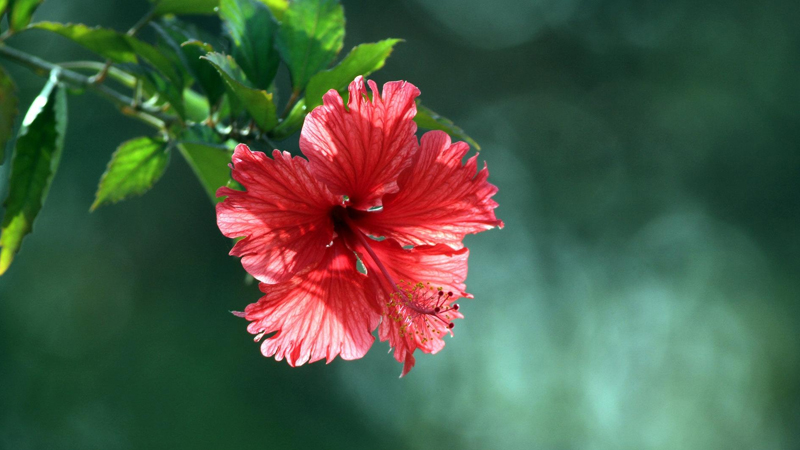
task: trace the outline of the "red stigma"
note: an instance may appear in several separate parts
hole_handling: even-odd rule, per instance
[[[455,325],[453,322],[449,322],[447,326],[448,329],[453,329]]]

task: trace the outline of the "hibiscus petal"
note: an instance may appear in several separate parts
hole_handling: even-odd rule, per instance
[[[373,81],[368,82],[373,98],[368,98],[363,78],[359,76],[349,86],[349,102],[346,110],[339,92],[332,90],[323,96],[323,104],[307,114],[300,138],[300,149],[309,160],[312,173],[325,183],[333,193],[349,196],[352,207],[365,210],[381,204],[381,199],[384,194],[397,191],[397,177],[410,161],[409,157],[416,151],[417,145],[415,134],[417,128],[413,119],[416,113],[415,99],[420,92],[413,84],[398,81],[385,83],[382,95]]]
[[[458,297],[473,297],[464,290],[467,273],[468,248],[463,248],[456,250],[446,245],[422,246],[404,250],[395,240],[387,239],[379,242],[375,241],[369,244],[375,254],[405,294],[411,293],[415,304],[413,309],[406,302],[406,298],[384,288],[386,311],[379,330],[380,341],[388,341],[394,349],[394,356],[397,361],[404,363],[403,376],[412,368],[415,362],[413,353],[417,348],[426,353],[436,353],[444,347],[443,335],[452,334],[449,324],[453,319],[464,318],[456,309],[450,309]],[[441,307],[442,314],[420,314],[421,309],[431,310],[437,305]],[[370,270],[380,270],[371,263],[367,265]]]
[[[329,363],[338,355],[347,361],[364,356],[374,341],[372,331],[378,326],[379,316],[371,303],[374,299],[365,288],[366,276],[357,271],[355,256],[338,238],[327,251],[318,266],[308,272],[276,285],[259,285],[266,295],[245,309],[245,318],[250,321],[247,331],[260,337],[275,333],[262,342],[261,351],[267,357],[275,356],[276,360],[286,359],[292,367],[324,359]]]
[[[477,170],[477,154],[462,165],[462,160],[470,148],[465,142],[457,142],[451,145],[450,137],[442,131],[430,131],[422,137],[420,149],[413,156],[411,165],[398,178],[399,192],[384,197],[382,211],[361,213],[357,223],[371,234],[393,238],[402,244],[419,245],[443,243],[455,248],[461,248],[463,239],[466,234],[476,233],[496,227],[503,227],[503,222],[496,218],[494,210],[498,205],[491,197],[498,191],[495,186],[487,182],[488,168]]]
[[[228,196],[216,206],[218,226],[224,235],[231,238],[244,237],[231,249],[231,255],[240,257],[244,269],[261,282],[272,284],[284,281],[321,259],[333,237],[334,229],[329,213],[336,204],[336,198],[317,180],[309,173],[307,161],[300,157],[292,158],[287,152],[273,151],[273,160],[261,152],[251,152],[246,145],[237,145],[233,157],[233,178],[245,187],[247,191],[238,191],[223,186],[217,192],[217,196]]]

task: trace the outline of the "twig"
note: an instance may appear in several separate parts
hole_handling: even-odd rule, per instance
[[[85,76],[21,51],[0,44],[0,55],[30,69],[39,76],[48,76],[53,69],[59,69],[58,74],[59,80],[72,86],[78,88],[86,89],[110,101],[124,114],[138,119],[155,127],[163,129],[166,125],[176,121],[175,117],[165,114],[161,110],[134,103],[133,99],[122,94],[104,85],[92,83],[91,79]]]

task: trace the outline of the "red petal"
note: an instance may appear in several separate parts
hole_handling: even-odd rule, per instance
[[[488,171],[486,167],[477,172],[477,155],[472,157],[463,166],[461,162],[470,148],[465,142],[457,142],[451,145],[450,137],[442,131],[430,131],[422,137],[420,149],[413,156],[411,166],[402,173],[398,180],[400,191],[385,198],[383,211],[362,213],[358,223],[371,234],[393,238],[403,244],[419,245],[443,243],[455,248],[461,248],[461,242],[466,234],[479,232],[503,225],[496,217],[494,211],[498,204],[490,198],[498,191],[495,186],[487,182]]]
[[[472,297],[464,291],[467,272],[468,248],[456,250],[446,245],[421,246],[410,249],[404,249],[395,241],[387,239],[380,242],[369,242],[372,249],[398,285],[422,283],[426,285],[430,282],[430,290],[435,294],[439,287],[445,292],[451,291],[454,295],[442,306],[448,307],[459,297]],[[418,314],[408,308],[389,301],[390,292],[385,292],[387,311],[381,323],[379,334],[381,341],[389,340],[391,346],[395,349],[394,356],[397,361],[404,363],[403,376],[414,366],[413,352],[416,348],[426,353],[436,353],[444,347],[443,335],[451,333],[446,322],[431,317]],[[463,317],[458,311],[451,311],[446,314],[448,321]],[[371,263],[368,269],[378,271]]]
[[[329,364],[338,354],[346,360],[361,358],[367,352],[374,340],[372,332],[377,326],[379,318],[371,303],[372,299],[365,288],[366,277],[357,271],[355,256],[338,238],[323,257],[319,265],[305,274],[297,276],[286,282],[274,285],[259,285],[266,295],[257,302],[248,306],[245,311],[249,332],[260,336],[276,333],[262,342],[261,351],[267,357],[275,356],[276,360],[285,359],[293,367],[325,358]]]
[[[300,149],[309,160],[312,173],[325,183],[333,193],[349,196],[352,207],[363,209],[379,205],[384,194],[397,191],[396,180],[401,171],[408,165],[410,155],[418,148],[415,134],[417,127],[413,120],[416,113],[415,99],[420,93],[414,85],[404,82],[391,82],[384,84],[382,96],[373,81],[368,81],[372,94],[372,101],[368,98],[363,79],[359,76],[349,86],[348,110],[344,108],[342,97],[333,89],[323,96],[323,105],[316,108],[306,117],[300,138]]]
[[[233,157],[232,177],[246,188],[245,192],[223,187],[217,191],[217,196],[228,196],[216,206],[218,226],[224,235],[231,238],[244,237],[231,250],[230,255],[240,256],[244,269],[261,282],[272,284],[284,281],[321,259],[333,237],[333,225],[330,215],[331,208],[337,203],[335,197],[309,173],[306,160],[275,150],[271,159],[261,152],[252,152],[243,144],[236,147]]]

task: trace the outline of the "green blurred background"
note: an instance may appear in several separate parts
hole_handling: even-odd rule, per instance
[[[375,80],[407,79],[420,87],[425,104],[454,120],[482,144],[506,228],[466,238],[472,253],[468,286],[476,299],[461,303],[466,316],[441,354],[421,356],[410,376],[398,381],[401,368],[379,342],[363,360],[292,367],[261,356],[242,319],[230,315],[259,297],[216,227],[213,208],[187,165],[176,154],[164,178],[146,196],[88,213],[98,181],[116,144],[151,132],[90,94],[70,97],[70,118],[62,164],[43,212],[12,267],[0,280],[0,449],[346,448],[351,449],[800,449],[800,204],[800,89],[800,6],[799,2],[580,0],[410,0],[387,2],[344,0],[348,24],[345,48],[389,37],[405,38]],[[124,31],[149,9],[145,0],[47,0],[35,19],[105,25]],[[55,62],[91,56],[59,36],[31,31],[10,44]],[[4,60],[17,82],[24,110],[45,81]],[[296,136],[280,146],[295,151]],[[5,186],[9,163],[0,168]]]

